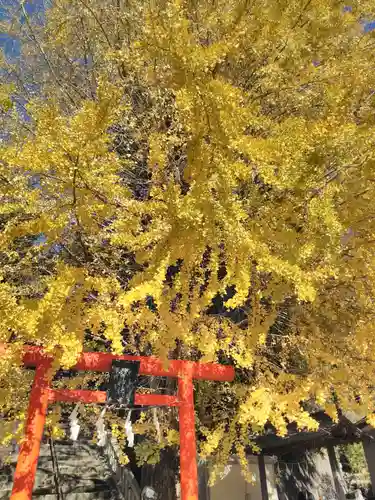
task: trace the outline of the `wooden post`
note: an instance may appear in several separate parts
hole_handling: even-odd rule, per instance
[[[333,444],[326,447],[327,449],[328,455],[334,481],[336,492],[338,496],[338,500],[346,500],[346,491],[340,469],[335,452]]]
[[[260,482],[261,494],[262,500],[269,500],[268,490],[267,485],[267,480],[266,473],[265,460],[263,455],[259,455],[258,460],[259,472]]]
[[[368,470],[370,475],[371,483],[372,494],[375,495],[375,431],[371,430],[369,434],[374,440],[367,440],[362,443],[366,459],[367,465]]]
[[[181,493],[181,500],[198,500],[197,454],[196,447],[195,424],[195,418],[193,392],[193,383],[192,378],[187,375],[178,379],[178,394],[180,402],[179,411],[180,452],[180,471]]]
[[[210,489],[208,484],[209,482],[209,476],[207,464],[206,462],[202,462],[198,464],[198,478],[199,500],[210,500]]]
[[[28,500],[32,498],[32,493],[40,450],[49,398],[49,383],[48,372],[52,366],[50,360],[44,360],[37,367],[33,384],[30,396],[30,402],[24,437],[21,445],[14,477],[14,482],[11,496],[11,500]]]

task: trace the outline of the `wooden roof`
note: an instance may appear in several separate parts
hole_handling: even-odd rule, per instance
[[[282,454],[293,449],[301,450],[318,448],[330,445],[346,444],[366,440],[372,440],[373,438],[371,434],[373,429],[369,426],[365,424],[364,419],[360,419],[357,423],[352,421],[344,415],[340,416],[338,423],[333,422],[331,418],[322,411],[312,414],[312,415],[319,423],[319,427],[317,431],[299,431],[295,423],[288,426],[288,434],[284,437],[277,436],[275,428],[270,425],[266,426],[264,434],[259,436],[255,440],[257,445],[262,449],[262,453],[266,455],[275,455]]]

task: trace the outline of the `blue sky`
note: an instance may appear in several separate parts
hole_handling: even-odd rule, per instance
[[[364,27],[364,31],[367,32],[371,31],[375,29],[375,21],[373,21],[365,23]]]
[[[0,33],[0,48],[2,48],[7,56],[11,58],[16,57],[20,54],[20,46],[19,42],[16,37],[11,37],[4,33]],[[46,3],[49,3],[49,1],[43,0],[27,0],[25,3],[25,8],[29,15],[31,15],[36,12],[40,13],[44,11]],[[375,29],[375,21],[360,21],[363,26],[364,32],[368,32]],[[7,0],[2,4],[6,6],[4,7],[0,6],[0,21],[6,19],[6,8]],[[351,7],[348,6],[343,8],[344,12],[351,10]],[[8,0],[10,6],[15,4],[14,0]]]
[[[17,39],[9,36],[3,33],[0,33],[0,48],[4,50],[5,54],[9,57],[16,57],[19,55],[20,51],[20,45]]]
[[[20,53],[20,46],[19,42],[16,37],[11,37],[4,33],[0,33],[0,48],[4,50],[5,54],[9,57],[17,57]],[[44,11],[45,5],[45,0],[28,0],[24,3],[26,12],[31,16],[35,12],[40,12]],[[11,6],[14,6],[15,2],[11,0],[3,2],[2,6],[0,6],[0,20],[7,20],[7,13],[6,9],[7,3]],[[21,21],[22,23],[22,16]]]

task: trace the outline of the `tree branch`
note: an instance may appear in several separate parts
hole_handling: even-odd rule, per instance
[[[101,22],[97,16],[94,10],[89,6],[82,0],[79,0],[84,7],[89,11],[94,18],[101,30],[110,48],[112,48],[112,44]]]

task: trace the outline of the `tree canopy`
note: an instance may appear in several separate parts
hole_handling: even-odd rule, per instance
[[[305,404],[313,399],[335,419],[338,407],[370,413],[375,409],[372,389],[375,372],[374,300],[375,278],[375,179],[374,174],[375,34],[364,29],[365,22],[375,18],[374,1],[278,0],[53,0],[32,10],[28,4],[4,5],[2,29],[20,42],[20,55],[3,53],[1,58],[0,115],[2,129],[0,149],[0,341],[12,345],[0,362],[0,403],[4,441],[14,435],[13,420],[24,420],[31,375],[19,363],[23,344],[39,345],[55,355],[63,368],[71,368],[82,350],[103,350],[234,364],[238,373],[234,384],[197,383],[197,427],[202,457],[215,457],[222,466],[233,449],[244,460],[246,448],[269,421],[282,436],[289,421],[296,421],[301,429],[317,427]],[[171,416],[164,416],[161,440],[141,421],[156,449],[177,442]],[[70,379],[69,384],[84,384],[88,376]]]

